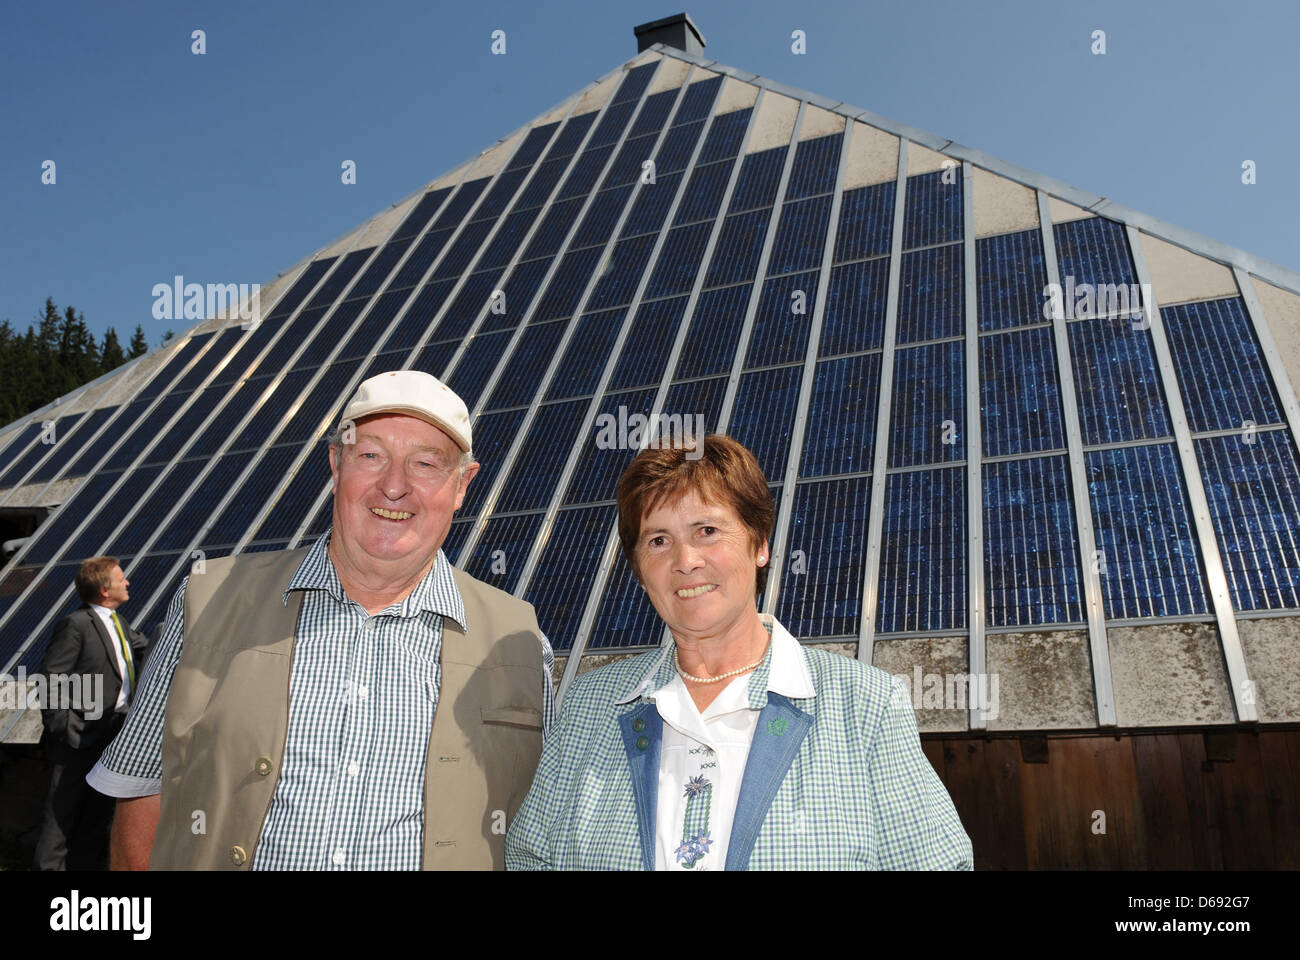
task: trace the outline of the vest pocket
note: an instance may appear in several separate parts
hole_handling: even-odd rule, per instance
[[[534,730],[540,732],[542,728],[542,718],[540,710],[527,707],[508,707],[488,708],[481,708],[482,720],[484,724],[502,725]]]

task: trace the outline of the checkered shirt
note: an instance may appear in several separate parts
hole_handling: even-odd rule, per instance
[[[443,617],[449,617],[466,628],[464,607],[446,556],[440,551],[433,567],[407,598],[372,616],[344,593],[327,551],[329,530],[314,543],[283,593],[304,592],[291,669],[289,726],[281,771],[251,867],[262,870],[313,869],[419,869],[421,865],[426,752],[440,690]],[[167,693],[182,652],[185,580],[172,600],[158,650],[150,657],[127,723],[86,779],[99,791],[119,798],[157,794],[161,788],[161,745]],[[550,726],[554,711],[551,678],[554,660],[549,642],[543,637],[543,726]]]
[[[836,654],[805,647],[801,648],[815,687],[814,697],[788,701],[813,720],[771,801],[747,862],[748,869],[972,869],[972,846],[947,792],[922,751],[910,697],[894,693],[896,680],[885,672]],[[559,721],[548,733],[532,788],[507,834],[506,869],[643,869],[643,852],[634,784],[618,718],[645,704],[648,695],[673,679],[672,640],[663,648],[602,667],[576,678],[564,700]],[[760,710],[768,704],[770,653],[749,681],[750,707]]]

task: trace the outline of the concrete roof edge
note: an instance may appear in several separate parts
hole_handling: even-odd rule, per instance
[[[1071,186],[1054,178],[998,159],[980,151],[841,101],[825,108],[958,159],[966,160],[993,173],[1111,219],[1134,226],[1145,233],[1221,263],[1240,266],[1250,274],[1300,295],[1300,273],[1245,251],[1116,203],[1106,198]],[[759,76],[661,44],[649,48],[745,82],[754,82]],[[777,81],[762,78],[771,91],[822,106],[830,101],[823,96]]]

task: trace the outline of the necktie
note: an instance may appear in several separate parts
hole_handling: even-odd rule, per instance
[[[128,698],[135,685],[135,676],[130,647],[126,640],[125,635],[120,619],[114,610],[110,615],[117,632],[123,655],[129,682],[127,690]]]

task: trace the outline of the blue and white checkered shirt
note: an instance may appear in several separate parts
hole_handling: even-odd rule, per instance
[[[426,752],[439,693],[443,617],[449,617],[467,628],[463,604],[449,564],[441,550],[432,569],[406,599],[373,616],[345,595],[327,551],[329,531],[315,542],[284,592],[304,591],[291,669],[289,726],[281,771],[252,865],[252,869],[419,869],[421,865]],[[161,789],[161,746],[166,698],[182,651],[185,580],[173,598],[158,648],[148,659],[138,695],[124,727],[86,778],[96,790],[114,797],[157,795]],[[550,726],[554,710],[551,677],[554,660],[550,644],[543,635],[543,725]]]

